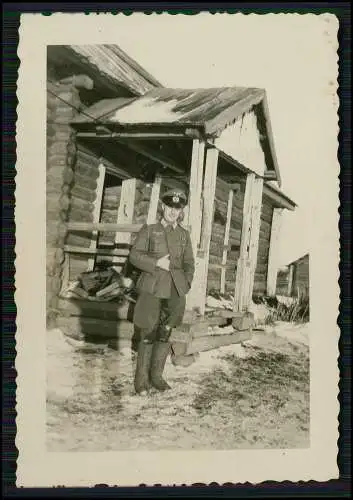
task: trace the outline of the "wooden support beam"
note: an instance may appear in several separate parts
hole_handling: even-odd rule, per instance
[[[161,176],[156,176],[155,180],[153,184],[150,201],[148,213],[147,218],[147,224],[152,224],[156,222],[156,220],[158,205],[160,194],[161,183],[162,179]]]
[[[99,176],[97,181],[96,198],[94,202],[93,218],[93,222],[99,222],[100,218],[104,188],[104,185],[106,169],[104,165],[100,163],[99,168]],[[90,246],[91,249],[95,249],[97,246],[98,236],[98,232],[96,229],[92,234],[92,238]],[[91,271],[94,269],[95,261],[95,257],[92,257],[88,260],[87,271]]]
[[[235,288],[234,311],[246,311],[250,304],[252,296],[257,259],[261,218],[262,199],[263,187],[263,179],[259,177],[255,178],[255,174],[248,174],[246,184],[243,211],[243,219],[242,236],[240,248],[240,256],[238,261]]]
[[[214,204],[216,185],[218,162],[218,151],[215,147],[207,149],[205,170],[203,188],[203,209],[202,218],[199,223],[202,224],[200,250],[197,257],[196,264],[195,277],[188,298],[188,307],[196,307],[202,316],[204,313],[206,300],[209,251],[212,229],[214,210]]]
[[[122,182],[121,192],[117,218],[117,224],[131,224],[133,221],[135,199],[136,187],[136,178],[130,178],[132,179],[127,179]],[[117,231],[115,237],[115,244],[129,244],[131,240],[131,233],[125,232],[121,232]],[[117,263],[117,260],[113,258],[113,263]]]
[[[247,280],[247,269],[249,265],[248,254],[250,244],[251,228],[251,214],[253,185],[255,181],[255,174],[248,174],[246,184],[243,207],[243,217],[242,232],[240,248],[240,256],[238,260],[236,277],[234,303],[234,311],[243,311],[244,307],[244,286]]]
[[[225,335],[221,335],[200,337],[192,341],[188,346],[186,350],[185,354],[188,355],[213,349],[223,346],[239,343],[246,341],[251,339],[252,333],[250,329],[248,331],[238,332],[231,334]]]
[[[194,252],[195,256],[200,242],[201,228],[202,206],[202,187],[204,163],[205,151],[205,144],[197,139],[193,141],[190,175],[190,181],[187,223],[190,228],[191,234],[191,239]]]
[[[233,189],[230,189],[228,197],[227,214],[226,219],[226,223],[224,239],[224,246],[222,258],[222,264],[221,275],[221,293],[225,293],[226,270],[227,256],[228,250],[227,248],[229,240],[230,226],[232,214],[233,193]]]
[[[87,255],[113,256],[129,256],[130,250],[126,248],[116,249],[93,248],[89,247],[90,248],[68,245],[64,245],[64,252],[69,253]],[[113,261],[118,262],[122,261],[117,258]]]
[[[118,132],[110,132],[107,128],[105,132],[99,133],[90,131],[86,132],[81,131],[77,132],[77,137],[84,138],[103,138],[110,139],[114,138],[121,139],[134,139],[138,140],[140,139],[147,140],[170,139],[183,139],[188,140],[197,134],[197,131],[193,131],[189,133],[188,131],[177,133],[179,132],[128,132],[124,131]]]
[[[135,141],[130,141],[125,143],[128,148],[156,162],[161,164],[165,167],[170,169],[178,173],[184,173],[184,170],[178,166],[170,159],[166,157],[160,153],[149,148]]]
[[[142,224],[127,224],[105,223],[78,222],[67,222],[67,230],[77,232],[90,232],[95,230],[105,232],[119,232],[136,233],[142,228]]]
[[[263,188],[263,178],[255,178],[252,202],[251,235],[250,239],[249,256],[249,264],[250,262],[249,273],[248,288],[246,291],[246,296],[245,300],[246,308],[250,305],[252,298],[255,274],[257,262],[259,241],[259,237],[261,221],[262,198]]]
[[[277,276],[278,271],[279,267],[279,238],[281,223],[283,209],[277,208],[273,209],[270,242],[270,246],[268,259],[267,282],[267,296],[273,296],[276,294]]]

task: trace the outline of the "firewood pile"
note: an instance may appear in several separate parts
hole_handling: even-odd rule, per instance
[[[232,311],[233,309],[234,296],[228,292],[223,294],[215,290],[213,291],[209,291],[208,295],[206,299],[206,312],[210,313],[216,310],[227,310]]]
[[[132,302],[136,301],[135,283],[132,279],[121,274],[111,267],[106,269],[94,271],[84,272],[61,293],[64,298],[81,298],[93,301],[105,302],[114,300],[121,301],[127,300]]]

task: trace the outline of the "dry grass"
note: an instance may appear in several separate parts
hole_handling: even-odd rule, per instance
[[[261,447],[281,447],[285,448],[292,445],[294,436],[297,441],[305,443],[308,435],[309,427],[309,363],[307,355],[303,353],[284,354],[280,352],[266,352],[259,348],[253,347],[248,350],[248,357],[240,359],[231,354],[221,357],[227,364],[227,370],[216,368],[201,381],[201,390],[194,399],[193,406],[201,416],[210,413],[215,407],[219,413],[227,414],[234,413],[233,423],[238,430],[239,441]]]

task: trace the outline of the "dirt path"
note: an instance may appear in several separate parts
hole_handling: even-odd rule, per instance
[[[133,362],[129,351],[120,354],[113,350],[89,351],[69,344],[60,331],[54,330],[48,333],[47,445],[50,451],[110,451],[142,449],[224,449],[247,448],[291,448],[308,446],[309,428],[309,358],[306,333],[298,332],[289,341],[286,335],[279,335],[272,332],[255,332],[252,340],[242,345],[233,345],[200,354],[196,362],[188,368],[176,367],[167,362],[166,377],[174,390],[162,394],[157,393],[144,397],[134,395],[132,386]]]

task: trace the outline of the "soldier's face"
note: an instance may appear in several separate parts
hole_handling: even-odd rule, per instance
[[[181,208],[177,208],[166,206],[168,205],[163,204],[163,216],[166,222],[173,224],[174,223],[178,220],[180,213],[181,215],[182,210]]]

